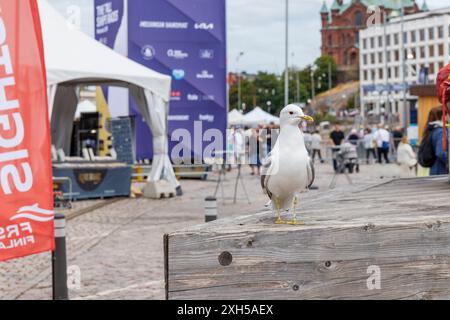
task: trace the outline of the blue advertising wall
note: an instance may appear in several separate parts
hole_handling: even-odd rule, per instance
[[[175,130],[181,128],[187,129],[194,138],[194,122],[200,121],[203,133],[209,129],[219,129],[225,135],[227,120],[226,73],[226,23],[225,0],[133,0],[128,2],[128,52],[129,58],[158,72],[172,76],[172,95],[170,105],[169,128],[169,135]],[[137,145],[137,159],[152,158],[152,151],[148,144],[152,139],[150,131],[137,110],[135,103],[130,98],[130,114],[136,115]],[[200,156],[202,148],[195,148],[195,156]],[[170,149],[178,142],[170,141]],[[194,151],[193,141],[190,149]],[[203,147],[210,143],[204,142]]]
[[[95,38],[100,42],[113,49],[114,49],[119,30],[123,20],[124,10],[124,0],[94,0],[95,20]]]

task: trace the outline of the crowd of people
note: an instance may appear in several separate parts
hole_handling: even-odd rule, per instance
[[[328,137],[317,129],[303,128],[306,147],[313,161],[325,162],[326,157],[324,152],[327,146],[331,149],[331,157],[335,171],[342,174],[346,169],[350,173],[359,172],[359,167],[362,162],[369,164],[375,163],[382,164],[389,164],[393,162],[408,169],[415,174],[419,163],[426,168],[426,164],[420,163],[421,150],[412,146],[404,129],[400,127],[391,128],[384,124],[362,128],[355,128],[345,131],[340,124],[336,124]],[[273,123],[267,126],[261,125],[256,128],[244,128],[239,126],[232,128],[229,134],[227,151],[230,167],[234,164],[249,164],[253,175],[259,175],[263,160],[271,151],[276,141],[279,127]],[[442,123],[442,108],[435,108],[430,112],[427,129],[425,131],[425,137],[429,137],[430,145],[426,152],[432,153],[433,164],[429,165],[431,175],[440,175],[448,173],[448,152],[444,150],[442,142],[444,134],[444,129]],[[422,146],[426,143],[427,139],[423,138]]]

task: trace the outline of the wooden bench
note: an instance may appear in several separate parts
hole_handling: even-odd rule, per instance
[[[269,212],[233,219],[226,219],[176,232],[165,236],[166,289],[167,299],[450,299],[450,185],[446,176],[436,178],[408,179],[397,180],[352,193],[328,192],[302,204],[302,219],[306,222],[305,226],[274,225],[275,217]]]

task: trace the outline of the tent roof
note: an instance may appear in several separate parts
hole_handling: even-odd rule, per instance
[[[259,107],[257,107],[248,113],[244,116],[244,120],[245,124],[253,125],[258,124],[268,124],[272,123],[279,124],[279,118],[263,110]]]
[[[240,125],[244,123],[244,116],[241,112],[236,109],[233,109],[232,111],[228,113],[228,121],[229,125]]]
[[[170,96],[171,77],[156,72],[128,59],[72,27],[63,18],[46,0],[38,0],[42,26],[48,85],[53,85],[63,83],[114,83],[118,84],[129,83],[146,89],[159,96],[167,102]]]

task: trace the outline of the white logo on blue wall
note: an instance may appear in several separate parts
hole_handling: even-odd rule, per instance
[[[180,59],[180,60],[185,59],[189,57],[189,55],[188,53],[183,51],[183,50],[174,49],[170,49],[167,51],[167,55],[169,58]]]
[[[213,59],[214,57],[214,50],[210,49],[201,49],[199,53],[200,58],[203,59]]]
[[[172,75],[175,80],[180,80],[184,79],[185,75],[185,71],[182,69],[175,69],[174,71],[173,69]]]
[[[151,60],[155,57],[156,53],[156,52],[153,46],[149,45],[146,45],[142,47],[141,51],[143,58],[147,60]]]
[[[213,30],[215,27],[214,23],[210,23],[203,22],[199,23],[195,23],[194,28],[197,30]]]

